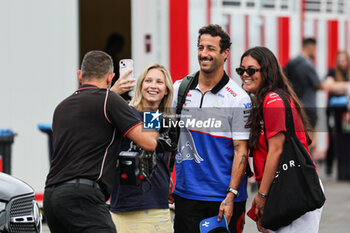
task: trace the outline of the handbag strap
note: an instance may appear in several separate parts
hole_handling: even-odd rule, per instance
[[[264,128],[263,126],[264,133],[265,143],[266,141],[267,153],[269,151],[269,147],[267,138],[266,133],[265,124],[265,120],[264,123]]]
[[[290,104],[286,97],[278,91],[275,91],[275,93],[279,95],[282,100],[283,100],[285,108],[285,124],[287,132],[288,133],[291,135],[296,135],[294,123],[294,121]],[[269,147],[266,133],[265,120],[264,121],[264,129],[263,127],[264,132],[264,136],[267,148],[267,151],[269,151]]]
[[[285,96],[277,91],[276,93],[280,96],[284,103],[285,109],[285,120],[287,133],[289,133],[289,135],[296,135],[294,121],[291,107],[289,102]]]

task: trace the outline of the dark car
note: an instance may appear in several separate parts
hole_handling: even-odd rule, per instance
[[[13,233],[37,233],[42,232],[42,217],[38,206],[35,200],[35,195],[34,191],[30,186],[23,182],[11,176],[4,173],[0,172],[0,232]]]

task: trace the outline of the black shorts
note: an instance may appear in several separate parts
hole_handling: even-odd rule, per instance
[[[182,233],[187,232],[196,233],[200,233],[199,228],[199,224],[201,220],[218,215],[221,202],[202,201],[186,199],[174,194],[175,200],[175,214],[174,227],[175,233]],[[242,233],[245,222],[245,211],[246,201],[241,202],[234,202],[234,208],[232,217],[229,225],[229,229],[231,233]]]

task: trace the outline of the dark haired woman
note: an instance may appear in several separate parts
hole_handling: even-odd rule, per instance
[[[308,124],[300,103],[294,92],[291,88],[274,54],[268,49],[264,47],[255,47],[246,51],[241,58],[240,67],[236,69],[241,78],[243,87],[251,96],[254,105],[246,126],[251,128],[250,139],[250,147],[253,154],[254,168],[256,179],[259,185],[259,191],[256,195],[253,202],[256,206],[255,214],[259,217],[257,223],[258,230],[262,232],[274,232],[266,229],[261,226],[261,217],[263,214],[266,198],[275,175],[283,148],[286,130],[285,123],[285,111],[284,102],[276,92],[284,96],[289,100],[293,116],[296,134],[309,154],[308,144],[311,141],[307,133]],[[318,232],[319,224],[322,208],[307,213],[292,222],[290,225],[281,228],[276,232],[307,232],[309,233]],[[264,127],[266,132],[266,139],[264,134]],[[268,151],[266,141],[268,142]]]

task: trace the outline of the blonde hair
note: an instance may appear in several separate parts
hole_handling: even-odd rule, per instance
[[[130,102],[130,105],[134,107],[140,112],[144,110],[141,103],[142,99],[142,93],[141,91],[143,82],[146,77],[147,73],[152,69],[157,69],[163,73],[165,78],[165,83],[168,93],[168,94],[164,96],[159,106],[159,111],[167,115],[171,115],[172,113],[171,109],[172,105],[173,91],[173,86],[172,79],[168,70],[163,66],[159,64],[152,64],[144,69],[144,70],[139,77],[136,85],[133,97]]]

